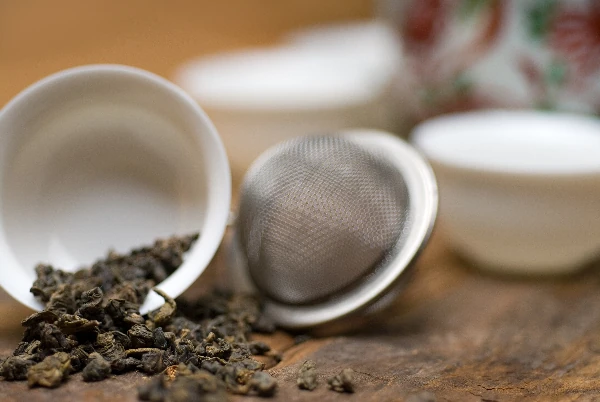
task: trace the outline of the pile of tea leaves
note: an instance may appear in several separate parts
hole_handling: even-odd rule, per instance
[[[199,236],[195,234],[156,241],[152,246],[137,249],[126,255],[113,252],[90,267],[73,273],[65,272],[48,265],[36,266],[37,278],[30,291],[45,304],[45,309],[26,318],[22,323],[25,328],[22,340],[12,355],[0,362],[0,375],[7,381],[27,381],[30,387],[58,387],[73,373],[82,372],[83,381],[100,381],[108,377],[136,370],[155,376],[139,388],[139,399],[161,401],[206,400],[211,401],[226,400],[228,393],[270,396],[276,392],[277,383],[252,356],[272,353],[266,343],[250,341],[251,332],[273,332],[275,327],[261,314],[260,302],[249,296],[216,292],[193,302],[173,299],[159,289],[153,289],[166,300],[162,307],[146,315],[141,315],[139,309],[147,294],[182,264],[184,255]]]

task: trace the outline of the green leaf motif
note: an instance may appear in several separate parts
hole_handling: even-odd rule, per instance
[[[460,19],[465,20],[469,19],[475,16],[480,12],[490,6],[496,1],[503,1],[501,0],[463,0],[459,6],[458,11]]]
[[[542,99],[544,100],[540,100],[536,103],[535,108],[542,111],[553,111],[557,110],[557,108],[554,102],[548,99]]]
[[[554,16],[557,4],[557,0],[536,0],[534,4],[527,12],[528,33],[534,39],[540,41],[544,40],[550,28],[551,23]]]
[[[556,61],[550,64],[545,74],[545,78],[547,83],[551,86],[555,86],[556,87],[560,86],[565,82],[567,74],[567,66],[563,63]]]
[[[452,84],[454,91],[460,94],[465,94],[469,92],[473,87],[473,82],[467,74],[463,73],[458,73],[455,77]]]

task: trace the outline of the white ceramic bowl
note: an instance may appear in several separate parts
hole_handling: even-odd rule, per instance
[[[109,248],[124,252],[135,246],[151,243],[155,238],[198,231],[202,233],[180,268],[158,286],[174,298],[183,292],[202,272],[214,254],[222,238],[228,217],[231,195],[230,171],[224,148],[214,127],[199,106],[184,91],[161,77],[135,68],[113,65],[75,67],[50,76],[24,90],[0,111],[0,285],[17,300],[35,310],[43,306],[28,292],[35,278],[34,266],[44,261],[66,270],[74,270],[105,255]],[[143,312],[157,307],[164,301],[152,291],[142,308]]]
[[[391,77],[372,72],[363,62],[352,61],[359,53],[339,50],[335,53],[328,48],[305,45],[247,50],[213,56],[191,61],[182,66],[174,77],[174,81],[194,97],[201,106],[205,108],[218,129],[224,141],[232,167],[234,178],[240,181],[248,166],[266,149],[284,140],[303,135],[328,133],[351,127],[382,127],[386,125],[385,105],[387,90]]]
[[[440,226],[457,250],[487,268],[503,272],[540,274],[571,272],[599,255],[600,247],[600,121],[594,118],[575,115],[529,111],[483,111],[438,117],[416,126],[411,139],[429,158],[438,179],[440,191]]]

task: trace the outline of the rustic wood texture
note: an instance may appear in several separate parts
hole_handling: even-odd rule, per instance
[[[490,276],[470,267],[446,248],[443,239],[436,236],[420,260],[415,278],[391,309],[365,327],[351,334],[312,339],[295,345],[291,336],[282,332],[264,339],[276,349],[283,352],[283,361],[269,369],[278,380],[280,386],[274,401],[426,401],[425,396],[434,396],[439,401],[589,401],[600,400],[600,276],[596,266],[591,266],[575,277],[551,279],[524,279]],[[0,382],[0,394],[4,400],[46,401],[67,399],[111,401],[116,400],[136,401],[135,387],[148,379],[144,374],[132,373],[99,383],[85,384],[77,374],[61,388],[54,390],[38,389],[28,390],[25,383]],[[356,394],[339,394],[327,389],[326,380],[348,366],[356,371]],[[299,390],[295,385],[298,368],[308,358],[317,363],[319,387],[312,392]],[[0,334],[0,355],[7,355],[17,342],[21,329],[15,326]],[[213,280],[224,281],[222,251],[208,273]],[[191,291],[200,292],[210,285],[205,280]],[[259,401],[252,397],[231,397],[232,401]]]
[[[443,237],[436,236],[420,260],[414,281],[385,316],[352,334],[315,339],[296,345],[290,335],[279,333],[267,339],[274,348],[284,352],[284,360],[269,370],[279,379],[280,387],[274,401],[424,401],[431,395],[440,401],[600,401],[600,275],[594,266],[576,276],[552,280],[503,278],[482,274],[446,249]],[[228,49],[274,43],[288,30],[315,23],[368,17],[373,3],[367,0],[235,0],[223,2],[208,0],[148,1],[91,0],[25,1],[0,1],[0,106],[36,79],[63,68],[86,63],[109,62],[135,65],[169,77],[178,64],[189,58]],[[144,374],[132,373],[97,383],[85,384],[77,374],[58,390],[28,389],[25,383],[0,382],[0,400],[7,401],[136,401],[136,387],[148,379]],[[0,356],[7,356],[18,342],[21,332],[19,321],[30,312],[9,299],[0,299]],[[356,394],[339,394],[327,390],[326,379],[345,366],[356,370]],[[317,364],[320,386],[312,392],[298,390],[295,385],[297,369],[305,359],[313,359]],[[224,281],[222,252],[209,270],[189,293],[204,291],[212,280]],[[258,398],[231,397],[235,401],[254,401]]]

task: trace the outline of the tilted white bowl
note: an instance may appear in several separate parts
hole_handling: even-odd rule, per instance
[[[35,278],[35,265],[40,262],[50,263],[59,268],[72,271],[105,255],[110,247],[123,253],[132,247],[150,243],[157,237],[200,232],[201,236],[186,256],[184,263],[157,287],[173,297],[178,296],[201,274],[219,246],[228,218],[231,195],[230,171],[224,148],[213,125],[197,104],[183,90],[162,78],[140,69],[116,65],[80,66],[59,72],[34,84],[19,94],[0,111],[0,285],[17,300],[35,310],[44,307],[28,292]],[[164,301],[152,291],[142,307],[142,312],[157,308]]]

